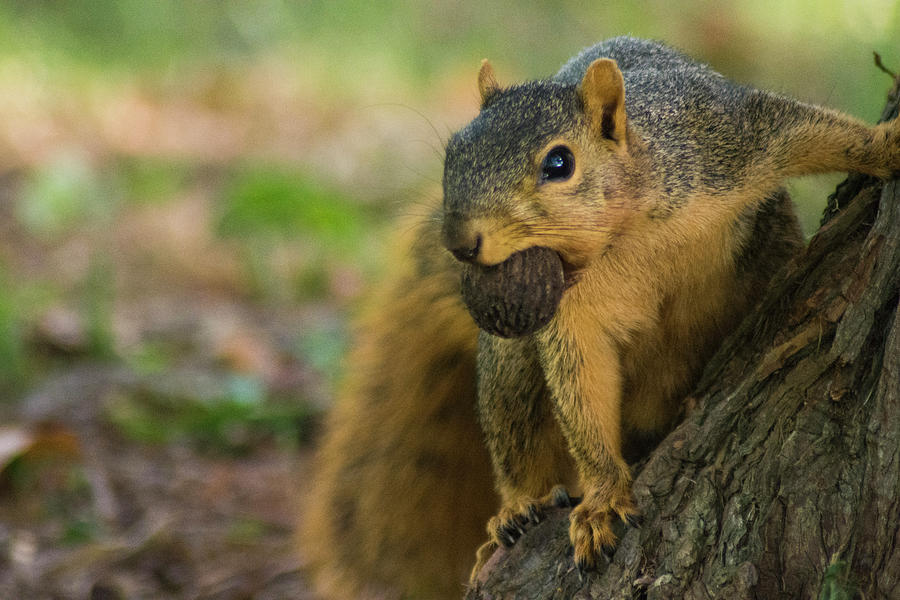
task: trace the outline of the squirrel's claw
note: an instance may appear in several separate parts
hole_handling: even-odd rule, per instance
[[[607,498],[593,494],[587,495],[571,513],[569,533],[574,549],[575,562],[581,568],[595,568],[602,557],[608,563],[612,561],[616,550],[617,538],[612,529],[613,514],[632,527],[639,527],[643,520],[635,506],[629,490],[623,488],[623,493],[614,499]]]
[[[476,553],[476,561],[470,573],[469,582],[473,585],[477,580],[478,574],[491,556],[497,550],[498,546],[494,540],[490,540],[479,547]]]
[[[625,518],[626,523],[635,529],[639,529],[643,526],[644,519],[643,515],[639,514],[631,513],[626,513]]]
[[[601,549],[602,553],[607,562],[608,563],[612,561],[614,557],[616,549],[616,546],[612,544],[602,544]]]
[[[489,521],[488,532],[492,540],[503,546],[510,547],[526,532],[529,526],[538,524],[544,519],[544,507],[545,503],[526,498],[514,504],[501,509],[500,513]]]

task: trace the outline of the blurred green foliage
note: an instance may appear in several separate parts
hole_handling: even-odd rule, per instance
[[[85,156],[76,153],[58,154],[46,164],[39,165],[30,172],[22,187],[20,200],[17,204],[17,218],[33,233],[46,238],[64,233],[74,227],[109,216],[112,207],[97,172],[89,165]]]
[[[223,193],[220,216],[216,227],[220,235],[231,237],[275,237],[285,239],[296,237],[318,240],[322,244],[348,251],[357,244],[366,225],[366,216],[360,206],[335,189],[300,172],[295,168],[265,164],[237,169]]]
[[[347,332],[343,322],[336,320],[321,319],[315,327],[310,327],[299,333],[296,339],[296,354],[305,362],[321,373],[325,374],[333,383],[336,379],[336,374],[340,371],[339,367],[347,345]]]
[[[82,310],[85,317],[85,329],[87,346],[86,350],[96,358],[110,358],[115,355],[114,344],[114,337],[112,329],[112,306],[114,299],[114,268],[108,257],[98,252],[92,256],[82,294],[83,302]]]
[[[344,260],[365,262],[362,241],[378,221],[371,208],[354,201],[338,189],[295,168],[270,163],[236,166],[222,192],[215,227],[217,235],[237,242],[247,270],[250,284],[258,296],[277,298],[284,295],[280,290],[287,287],[289,299],[302,300],[326,297],[329,290],[330,270],[338,256]],[[288,282],[273,272],[272,257],[278,246],[292,241],[307,241],[297,251],[301,253],[293,276],[288,274]]]
[[[117,358],[112,320],[121,272],[110,236],[133,211],[176,205],[201,189],[210,196],[212,219],[187,225],[209,228],[207,244],[228,243],[245,269],[251,299],[262,303],[341,302],[354,293],[352,280],[340,299],[341,270],[350,265],[360,277],[369,275],[392,225],[385,209],[417,209],[423,197],[433,197],[438,184],[423,177],[392,187],[392,174],[424,173],[430,159],[438,173],[441,139],[475,111],[475,74],[481,57],[490,57],[503,83],[549,75],[584,46],[613,35],[628,34],[664,40],[711,64],[729,77],[845,110],[870,121],[878,114],[889,80],[872,66],[871,51],[880,51],[887,65],[900,71],[900,0],[855,3],[844,0],[737,0],[721,4],[707,0],[590,3],[562,0],[525,4],[494,0],[478,2],[323,0],[223,0],[219,2],[183,2],[175,0],[9,0],[0,4],[0,87],[18,92],[0,103],[6,121],[16,123],[34,109],[53,126],[110,100],[142,102],[155,136],[154,110],[171,105],[183,120],[220,111],[253,127],[257,98],[234,81],[265,81],[262,93],[285,98],[284,119],[312,120],[298,135],[331,136],[326,145],[306,138],[310,156],[282,155],[279,145],[208,157],[163,144],[150,150],[105,149],[90,130],[52,142],[46,155],[36,151],[20,164],[0,165],[18,175],[11,215],[33,239],[26,250],[37,253],[78,235],[90,245],[80,282],[49,276],[36,280],[16,272],[0,253],[0,393],[22,387],[37,361],[27,339],[40,310],[59,302],[76,307],[84,321],[89,357],[122,360],[140,375],[168,373],[179,361],[177,345],[154,339]],[[125,398],[115,419],[129,435],[142,439],[194,436],[210,446],[231,448],[234,439],[288,435],[279,423],[305,422],[306,416],[271,405],[257,380],[236,375],[214,401],[163,402],[153,410]],[[292,349],[296,359],[331,378],[345,345],[344,325],[327,319],[295,336]],[[791,182],[807,233],[816,229],[823,200],[840,176]],[[424,138],[395,113],[399,103],[412,118],[430,122]],[[357,161],[348,168],[315,152],[337,147],[338,158]],[[353,150],[369,132],[376,143]],[[417,147],[411,156],[397,150],[403,144]],[[382,140],[379,118],[389,121]],[[163,268],[150,257],[147,268]],[[127,133],[132,123],[116,122]]]
[[[192,183],[195,167],[182,160],[177,160],[164,157],[146,157],[122,156],[117,158],[109,169],[116,174],[116,183],[119,189],[132,203],[141,204],[163,203],[174,198]]]
[[[177,345],[158,341],[151,341],[142,344],[123,355],[123,360],[136,374],[144,376],[164,373],[175,365],[178,350]]]
[[[868,63],[871,50],[881,51],[889,62],[900,60],[900,51],[894,42],[900,32],[900,13],[896,0],[856,3],[843,0],[734,0],[730,2],[645,0],[640,2],[590,3],[560,0],[523,5],[495,0],[466,3],[406,0],[388,0],[376,3],[350,0],[180,2],[176,0],[10,0],[0,5],[0,48],[8,53],[40,54],[50,61],[69,61],[128,72],[178,69],[190,64],[222,64],[247,60],[269,52],[298,58],[297,69],[313,72],[327,94],[331,85],[392,87],[409,78],[420,86],[459,64],[477,66],[477,59],[486,55],[517,70],[519,76],[545,76],[582,47],[602,38],[625,33],[669,41],[709,60],[719,59],[717,67],[738,77],[768,73],[762,84],[794,82],[797,92],[817,82],[844,82],[830,94],[839,105],[842,98],[863,99],[868,107],[879,103],[865,97],[871,86],[858,90],[862,78],[873,82],[875,74],[846,69],[847,65]],[[818,69],[808,70],[810,56],[819,64]]]
[[[51,519],[58,522],[61,528],[59,542],[64,545],[79,545],[93,540],[102,529],[102,525],[92,503],[91,495],[92,491],[84,467],[71,457],[61,452],[33,452],[18,455],[5,464],[0,475],[0,483],[24,514],[34,517]]]
[[[51,60],[69,58],[77,61],[126,70],[163,68],[188,56],[204,59],[236,57],[246,53],[248,41],[238,28],[232,14],[240,8],[241,2],[180,2],[176,0],[50,0],[40,1],[21,0],[2,3],[3,37],[7,48],[20,51],[29,50],[42,52]]]
[[[20,382],[24,378],[26,357],[22,333],[23,326],[18,296],[2,263],[0,263],[0,394],[8,393],[16,389],[16,382]]]
[[[160,387],[149,384],[143,388],[117,398],[108,404],[107,418],[128,438],[145,443],[189,443],[205,451],[233,454],[243,454],[267,441],[293,446],[308,439],[313,427],[313,411],[305,403],[269,398],[261,381],[255,377],[223,373],[215,383],[200,384],[181,389]]]

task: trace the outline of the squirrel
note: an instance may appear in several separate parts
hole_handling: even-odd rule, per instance
[[[619,36],[583,50],[551,78],[502,88],[487,60],[477,74],[482,109],[446,143],[442,207],[418,226],[405,252],[364,318],[345,388],[329,419],[305,521],[308,553],[320,586],[338,597],[369,596],[455,597],[472,560],[471,579],[499,545],[511,545],[548,505],[572,505],[569,534],[577,567],[588,570],[615,548],[612,519],[638,523],[627,460],[647,451],[676,425],[688,396],[706,361],[765,291],[769,278],[803,248],[803,239],[783,180],[792,176],[846,169],[885,178],[900,170],[900,126],[896,120],[871,127],[844,114],[737,84],[664,44]],[[475,302],[461,300],[460,279],[467,273],[501,272],[500,280],[474,278],[475,297],[482,281],[518,289],[507,312],[525,311],[540,293],[509,274],[541,259],[560,272],[560,290],[541,322],[495,312],[485,318]],[[487,542],[472,522],[487,522]]]

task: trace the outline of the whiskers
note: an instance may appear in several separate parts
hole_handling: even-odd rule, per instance
[[[555,241],[564,243],[583,241],[587,235],[592,237],[598,234],[610,235],[614,232],[610,227],[589,223],[549,222],[545,219],[532,219],[512,224],[506,228],[513,235],[535,241],[534,245],[541,245],[540,240]]]
[[[356,109],[374,115],[363,120],[369,124],[369,131],[383,140],[377,147],[377,153],[368,159],[368,172],[364,172],[366,180],[360,186],[360,195],[370,197],[369,202],[388,218],[401,221],[408,219],[418,222],[432,218],[433,213],[441,206],[441,173],[445,152],[445,147],[452,133],[448,125],[443,133],[438,125],[419,109],[404,103],[385,102],[367,104]]]
[[[429,147],[437,160],[443,163],[446,145],[453,131],[445,125],[446,132],[442,135],[434,123],[429,117],[419,110],[409,105],[402,103],[387,103],[376,103],[367,105],[363,108],[371,109],[378,108],[399,108],[410,112],[419,117],[428,127],[434,135],[434,139],[425,139],[425,138],[410,140],[424,145]],[[433,141],[437,139],[437,144]]]

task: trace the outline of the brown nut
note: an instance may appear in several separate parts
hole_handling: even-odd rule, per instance
[[[557,253],[545,247],[532,247],[513,254],[505,262],[492,266],[468,265],[463,269],[461,289],[463,299],[470,313],[479,327],[488,333],[502,337],[519,337],[535,332],[547,324],[555,314],[565,288],[565,280],[562,261]]]

